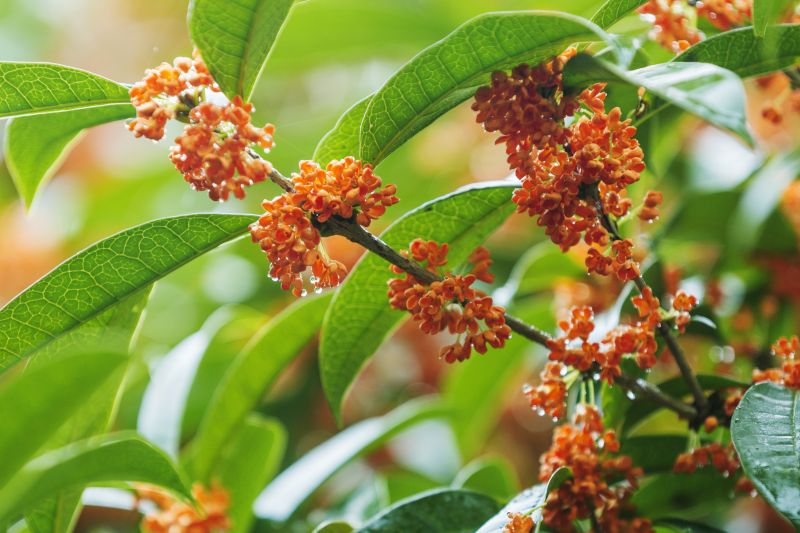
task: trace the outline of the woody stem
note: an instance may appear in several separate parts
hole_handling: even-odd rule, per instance
[[[682,349],[666,321],[661,320],[657,327],[659,333],[664,340],[692,394],[698,411],[695,415],[708,413],[708,400]],[[612,241],[623,240],[616,225],[609,215],[604,210],[596,184],[589,191],[590,196],[594,202],[601,224],[608,233]],[[649,287],[640,274],[639,274],[633,281],[640,293],[644,293]]]
[[[426,285],[436,281],[442,281],[440,277],[399,253],[379,238],[352,220],[348,220],[334,216],[321,225],[327,234],[342,236],[398,267]],[[657,387],[641,379],[636,379],[623,375],[614,380],[620,387],[646,398],[675,412],[683,417],[692,419],[697,416],[696,409],[664,393]],[[547,333],[509,314],[504,314],[505,321],[511,330],[537,344],[547,347],[551,338]],[[291,181],[276,170],[272,170],[269,175],[270,180],[287,192],[294,192]]]

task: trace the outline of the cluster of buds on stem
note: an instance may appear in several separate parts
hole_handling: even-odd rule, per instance
[[[261,204],[266,213],[250,226],[251,237],[264,250],[271,264],[269,276],[281,283],[283,290],[291,289],[297,297],[305,293],[302,274],[311,269],[310,283],[318,290],[339,285],[348,271],[343,264],[328,257],[321,245],[321,235],[317,226],[335,216],[354,221],[364,227],[385,212],[386,207],[397,202],[396,187],[392,184],[379,191],[382,181],[373,173],[372,166],[350,157],[332,161],[323,169],[312,161],[300,162],[300,172],[291,175],[292,190]]]
[[[781,360],[781,367],[764,370],[753,370],[753,383],[765,381],[775,382],[791,389],[800,390],[800,340],[797,335],[790,338],[782,337],[772,345],[772,353]]]
[[[217,484],[206,490],[201,484],[195,484],[192,488],[192,493],[197,503],[197,507],[189,503],[178,500],[169,494],[156,487],[148,485],[140,485],[136,487],[137,499],[150,501],[157,507],[156,511],[145,515],[142,524],[143,531],[150,533],[173,533],[180,532],[203,533],[219,533],[231,530],[231,522],[227,514],[229,506],[229,497],[227,491]]]
[[[600,414],[594,406],[580,404],[571,424],[565,424],[556,428],[551,448],[542,456],[539,477],[540,481],[547,482],[556,470],[562,467],[570,468],[572,475],[548,495],[542,513],[544,524],[556,531],[573,531],[573,521],[593,518],[603,531],[625,531],[652,532],[652,525],[648,520],[635,516],[635,510],[629,501],[643,473],[641,469],[634,466],[630,456],[619,455],[619,443],[613,430],[604,428]]]
[[[473,349],[482,354],[486,352],[488,347],[501,348],[509,337],[511,330],[505,322],[505,311],[502,307],[494,305],[492,298],[472,285],[479,280],[490,283],[494,276],[487,271],[491,263],[487,249],[477,248],[468,259],[473,266],[470,272],[464,275],[441,271],[447,263],[448,245],[417,239],[411,243],[408,251],[402,251],[404,255],[424,265],[426,269],[442,279],[428,284],[424,283],[395,266],[391,267],[392,272],[405,276],[389,280],[388,296],[391,306],[396,309],[409,312],[419,325],[420,330],[427,334],[436,334],[445,330],[459,337],[454,343],[443,348],[440,355],[449,363],[468,359]]]
[[[157,140],[163,138],[167,121],[176,118],[187,123],[182,134],[175,139],[176,145],[171,148],[170,159],[194,190],[207,192],[213,201],[226,201],[231,194],[240,199],[244,197],[244,187],[263,181],[272,170],[271,165],[256,154],[252,148],[258,147],[268,152],[273,146],[274,127],[269,124],[261,128],[251,125],[252,104],[246,103],[238,96],[227,102],[199,56],[195,54],[194,59],[177,58],[172,65],[165,63],[154,69],[147,70],[144,79],[133,86],[130,91],[131,100],[137,111],[137,117],[127,125],[136,136]]]

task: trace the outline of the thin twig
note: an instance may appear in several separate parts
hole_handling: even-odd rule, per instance
[[[695,414],[705,414],[708,410],[708,401],[684,353],[667,322],[662,320],[658,325],[658,331],[674,358],[684,379],[689,387],[699,412]],[[618,241],[622,238],[616,225],[604,210],[597,186],[589,188],[589,196],[594,201],[595,209],[599,214],[600,222],[609,235],[612,241]],[[649,287],[640,274],[639,274],[633,281],[641,294]]]
[[[353,221],[334,216],[319,225],[325,235],[340,235],[357,244],[403,270],[421,282],[427,284],[441,280],[440,277],[399,253],[379,238]],[[698,412],[692,407],[664,393],[657,387],[641,379],[636,379],[624,375],[616,378],[615,383],[624,389],[640,396],[645,397],[675,412],[685,418],[694,419]],[[547,347],[551,338],[547,333],[509,314],[504,314],[505,320],[510,329],[534,343]],[[269,173],[270,180],[287,192],[293,192],[292,182],[275,169]]]

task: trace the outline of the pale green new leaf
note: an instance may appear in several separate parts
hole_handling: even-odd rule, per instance
[[[99,386],[118,368],[126,361],[126,357],[105,353],[91,353],[78,355],[67,355],[8,379],[0,385],[0,416],[3,426],[0,439],[0,487],[32,456],[36,453],[70,416],[77,411]]]
[[[31,461],[6,485],[0,491],[0,520],[4,520],[24,511],[37,502],[63,490],[97,483],[117,481],[133,481],[158,485],[190,500],[191,494],[180,473],[164,452],[132,432],[123,432],[85,440],[44,454]]]
[[[788,8],[795,3],[791,0],[753,0],[752,10],[753,30],[756,36],[760,37],[764,37],[768,26],[775,23]]]
[[[456,489],[435,489],[403,500],[383,511],[362,527],[356,530],[356,533],[404,533],[422,531],[433,533],[472,533],[499,510],[499,506],[493,498],[473,491]]]
[[[64,262],[19,295],[0,310],[0,369],[4,369],[94,318],[121,300],[208,251],[245,233],[248,226],[256,217],[244,215],[196,214],[155,220],[123,231],[93,245]]]
[[[361,126],[359,158],[376,165],[393,151],[444,113],[473,96],[477,88],[488,83],[492,71],[508,69],[524,62],[536,63],[562,52],[569,44],[581,41],[604,41],[613,48],[618,45],[596,25],[582,18],[562,13],[540,11],[491,12],[473,18],[436,43],[423,50],[402,67],[374,95],[368,104]],[[356,146],[351,146],[351,153],[355,154]]]
[[[350,156],[360,156],[360,139],[361,123],[372,96],[370,95],[356,103],[341,116],[333,128],[319,142],[312,158],[323,166],[332,160]]]
[[[249,532],[253,519],[252,505],[259,493],[280,469],[287,443],[287,431],[276,419],[266,419],[258,415],[250,415],[239,426],[238,431],[228,437],[228,444],[216,466],[213,478],[219,480],[222,486],[226,488],[230,497],[229,516],[233,525],[232,532],[237,533]]]
[[[672,62],[700,62],[714,64],[732,71],[743,78],[767,74],[796,64],[800,55],[800,24],[783,24],[768,27],[763,38],[756,37],[751,27],[739,28],[721,33],[692,46],[675,58]]]
[[[57,113],[49,113],[10,119],[6,126],[4,143],[5,161],[18,192],[27,207],[31,205],[37,192],[51,178],[73,146],[77,143],[86,128],[114,121],[131,118],[136,114],[130,102]]]
[[[225,2],[214,0],[191,0],[188,12],[188,24],[192,39],[200,51],[204,61],[222,90],[229,97],[242,96],[245,101],[249,100],[264,65],[289,13],[294,0],[232,0]]]
[[[631,71],[624,71],[609,63],[588,55],[580,54],[568,62],[564,75],[564,86],[576,92],[595,82],[609,82],[612,86],[616,83],[628,84],[634,88],[642,87],[665,103],[674,105],[710,123],[734,133],[752,143],[747,127],[744,89],[740,79],[735,73],[712,64],[704,63],[674,62],[659,64]]]
[[[336,293],[325,318],[320,347],[320,363],[322,384],[327,398],[336,416],[340,419],[340,409],[345,393],[363,365],[405,315],[391,308],[386,294],[388,280],[393,277],[388,264],[378,256],[369,253],[359,262]],[[457,268],[481,242],[511,214],[515,205],[510,201],[515,182],[493,182],[464,188],[424,204],[401,217],[381,235],[381,239],[394,249],[405,249],[416,237],[449,243],[448,267]]]
[[[439,401],[428,397],[410,401],[383,416],[364,420],[344,430],[304,455],[300,459],[285,470],[261,492],[254,505],[253,510],[257,517],[268,520],[281,523],[289,519],[297,510],[322,484],[347,463],[378,446],[403,430],[419,422],[435,417],[444,416],[447,412]]]
[[[205,415],[202,420],[185,461],[188,470],[198,479],[207,479],[220,452],[232,433],[240,426],[249,411],[255,409],[265,393],[281,372],[318,331],[332,295],[328,293],[322,296],[305,298],[292,305],[266,324],[246,346],[231,365],[218,386]]]
[[[752,481],[759,492],[775,509],[789,519],[796,528],[800,528],[800,431],[800,396],[798,392],[772,383],[757,383],[748,389],[734,413],[731,425],[731,436],[745,473]]]
[[[607,0],[592,17],[591,21],[603,28],[607,28],[624,17],[637,8],[646,3],[649,0]]]
[[[42,63],[0,62],[0,118],[102,106],[121,103],[129,103],[130,99],[127,87],[101,76],[82,70],[57,64]]]

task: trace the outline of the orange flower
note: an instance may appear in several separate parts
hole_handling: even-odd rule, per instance
[[[636,10],[647,20],[653,24],[653,30],[650,34],[651,38],[662,46],[675,53],[682,51],[701,40],[703,35],[691,25],[685,12],[686,8],[685,4],[679,0],[651,0]]]
[[[672,303],[673,310],[677,313],[675,320],[676,325],[681,333],[684,333],[687,326],[691,319],[690,311],[698,304],[696,297],[679,291],[676,295]]]
[[[440,355],[448,363],[469,359],[473,349],[479,353],[486,353],[488,345],[494,348],[501,348],[510,336],[510,329],[505,322],[505,309],[494,305],[492,298],[471,286],[479,279],[490,280],[491,276],[487,271],[491,263],[487,250],[480,248],[471,253],[470,260],[475,261],[472,272],[463,276],[438,271],[447,263],[447,244],[440,245],[434,241],[417,239],[410,244],[410,250],[403,253],[423,265],[428,270],[439,275],[444,274],[443,279],[426,285],[393,265],[390,269],[397,274],[404,274],[403,278],[393,278],[388,283],[389,289],[387,294],[392,308],[408,311],[419,324],[420,330],[428,334],[436,334],[446,329],[452,334],[458,335],[456,342],[443,348]]]
[[[566,404],[567,386],[563,379],[565,368],[561,363],[555,362],[548,362],[543,370],[540,374],[541,384],[536,387],[526,385],[523,389],[524,394],[528,397],[531,407],[541,415],[548,415],[555,419],[559,419],[563,417],[566,411]]]
[[[705,18],[713,25],[717,28],[724,31],[736,27],[746,25],[747,21],[752,18],[752,4],[751,0],[703,0],[696,3],[697,14]]]
[[[708,445],[696,448],[691,451],[678,456],[672,470],[677,473],[693,473],[699,468],[709,465],[727,476],[735,474],[740,469],[740,464],[734,448],[732,444],[724,447],[718,443],[712,443]]]
[[[192,109],[189,114],[191,123],[185,126],[183,133],[175,139],[176,145],[171,148],[170,159],[186,180],[196,191],[207,191],[213,201],[226,201],[232,192],[236,198],[242,199],[245,195],[244,187],[264,180],[273,169],[268,162],[256,156],[250,150],[251,145],[257,145],[268,151],[273,145],[274,127],[269,124],[260,129],[255,127],[249,122],[253,104],[244,104],[239,96],[224,107],[208,102],[203,102]]]
[[[312,272],[311,283],[318,288],[333,287],[338,285],[347,273],[346,267],[339,262],[328,258],[318,248],[320,244],[320,235],[318,230],[313,226],[309,217],[302,209],[290,204],[286,194],[271,201],[266,200],[261,204],[266,213],[250,226],[251,236],[254,242],[258,242],[270,261],[270,277],[281,283],[282,289],[287,290],[291,288],[294,295],[299,296],[304,294],[302,275],[309,267]]]
[[[128,129],[134,132],[135,137],[144,137],[154,140],[160,140],[163,136],[166,123],[175,116],[178,109],[185,106],[180,98],[185,91],[198,92],[207,89],[214,92],[219,92],[219,88],[214,81],[196,50],[192,59],[178,56],[171,65],[165,62],[153,69],[147,69],[144,78],[132,86],[129,92],[131,100],[137,112],[137,117],[128,124]]]
[[[753,382],[771,381],[792,389],[800,390],[800,359],[797,358],[800,353],[800,340],[797,335],[790,338],[782,337],[772,345],[772,353],[783,360],[781,368],[776,368],[764,370],[753,369]]]
[[[661,192],[657,191],[648,191],[638,216],[641,220],[648,221],[653,221],[659,217],[659,212],[658,208],[663,200],[663,196]]]
[[[142,523],[144,531],[151,533],[218,533],[230,530],[231,525],[227,512],[229,505],[229,498],[227,492],[220,486],[215,484],[208,491],[201,484],[196,484],[191,488],[198,505],[197,509],[190,504],[177,500],[162,490],[152,486],[142,485],[137,487],[138,498],[152,501],[158,508],[157,512],[146,515]]]
[[[559,467],[571,468],[572,476],[547,496],[543,511],[543,523],[556,531],[573,531],[573,521],[587,519],[593,514],[604,531],[625,531],[648,532],[653,530],[649,521],[637,517],[626,519],[620,517],[621,513],[631,514],[632,507],[629,501],[643,473],[641,469],[633,466],[630,456],[618,455],[619,447],[615,432],[604,428],[599,412],[592,406],[580,404],[572,423],[556,427],[551,447],[540,459],[539,481],[546,482]]]
[[[316,215],[319,222],[323,223],[333,216],[349,219],[355,215],[357,223],[365,227],[384,214],[387,207],[398,202],[395,185],[388,185],[382,190],[378,190],[383,182],[373,172],[372,166],[349,156],[339,161],[331,161],[324,170],[314,161],[301,161],[300,166],[300,173],[291,175],[295,192],[290,195],[292,202],[297,206]]]
[[[530,533],[535,525],[535,523],[529,515],[525,515],[518,513],[509,513],[507,514],[509,521],[504,527],[501,533]]]

